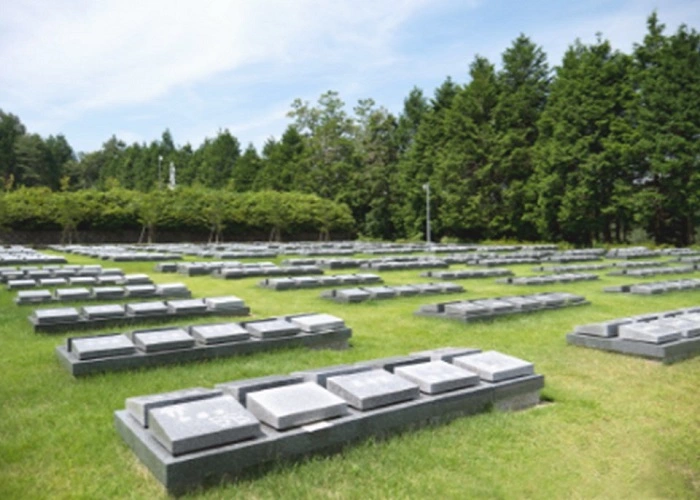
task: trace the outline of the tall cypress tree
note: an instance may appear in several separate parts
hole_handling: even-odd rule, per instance
[[[685,246],[693,242],[700,209],[700,34],[682,25],[673,36],[665,36],[655,13],[648,18],[648,31],[643,44],[636,46],[634,53],[636,89],[640,99],[631,119],[639,131],[635,157],[639,160],[637,184],[641,186],[637,207],[640,221],[658,243],[671,243]]]

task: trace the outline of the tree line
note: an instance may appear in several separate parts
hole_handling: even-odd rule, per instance
[[[431,192],[431,221],[435,237],[468,240],[501,239],[564,241],[579,245],[628,241],[632,232],[642,230],[658,243],[693,244],[700,214],[700,34],[685,26],[668,35],[654,12],[647,20],[647,33],[629,55],[615,50],[599,35],[594,44],[572,43],[558,66],[551,70],[544,50],[522,34],[503,52],[500,69],[487,59],[477,55],[469,66],[469,78],[464,84],[446,78],[429,99],[418,87],[411,90],[398,117],[370,99],[361,100],[349,112],[337,92],[328,91],[314,103],[294,100],[289,115],[291,122],[280,138],[270,138],[258,152],[252,144],[245,147],[225,129],[195,149],[191,145],[177,146],[167,129],[158,141],[129,145],[113,136],[97,151],[75,155],[64,136],[43,138],[27,132],[17,116],[0,111],[0,172],[8,195],[19,186],[41,186],[56,191],[124,189],[148,194],[166,183],[169,163],[176,164],[178,187],[222,191],[231,199],[251,193],[287,192],[313,194],[350,211],[353,229],[363,236],[386,239],[423,238],[426,219],[424,184],[429,183]]]

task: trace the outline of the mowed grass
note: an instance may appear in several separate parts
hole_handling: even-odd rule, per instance
[[[345,306],[318,298],[320,289],[280,292],[257,288],[258,279],[222,281],[207,277],[190,278],[153,272],[153,263],[119,263],[126,272],[146,272],[157,282],[184,281],[197,297],[233,294],[244,299],[256,318],[301,312],[325,312],[342,317],[353,330],[352,348],[342,351],[295,349],[74,379],[60,367],[53,350],[71,334],[34,334],[26,318],[33,308],[15,306],[12,292],[0,290],[0,498],[164,498],[168,494],[119,437],[113,426],[113,411],[123,408],[126,397],[198,386],[210,387],[221,382],[401,354],[444,346],[467,346],[497,350],[535,362],[536,371],[545,375],[544,399],[551,403],[516,413],[491,412],[406,432],[381,440],[368,440],[345,447],[342,452],[258,468],[238,479],[191,494],[197,498],[696,498],[700,497],[700,356],[671,365],[566,345],[565,336],[575,325],[636,314],[700,305],[700,290],[647,297],[602,293],[603,286],[638,281],[634,278],[609,277],[602,273],[599,281],[537,287],[498,285],[493,279],[461,280],[467,292],[455,295],[404,298]],[[532,293],[539,291],[569,291],[586,296],[591,305],[468,324],[412,315],[421,304],[450,300]],[[419,271],[380,272],[386,284],[420,283]],[[533,274],[529,266],[511,266],[518,275]],[[93,259],[68,256],[70,263],[97,263]]]

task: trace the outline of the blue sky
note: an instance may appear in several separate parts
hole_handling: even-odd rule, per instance
[[[19,116],[30,132],[46,135],[63,133],[76,151],[96,151],[112,134],[129,143],[156,140],[167,127],[179,146],[189,142],[195,147],[227,127],[244,146],[250,141],[259,148],[269,136],[279,137],[290,121],[286,116],[295,97],[313,102],[326,90],[337,90],[350,112],[358,99],[370,97],[397,115],[408,92],[417,85],[428,97],[448,75],[459,83],[466,82],[469,64],[478,53],[499,66],[501,54],[521,32],[545,49],[550,66],[558,65],[566,48],[577,38],[590,44],[598,31],[617,49],[630,53],[634,43],[643,41],[648,15],[655,9],[670,34],[682,23],[700,30],[700,5],[697,0],[580,0],[576,2],[549,0],[202,0],[20,0],[3,2],[0,19],[0,108]]]

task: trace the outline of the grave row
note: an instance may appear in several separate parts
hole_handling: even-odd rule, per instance
[[[248,267],[225,267],[212,273],[212,277],[222,279],[239,279],[251,277],[276,276],[290,276],[313,275],[321,275],[325,272],[318,266],[250,266]]]
[[[164,298],[191,298],[191,291],[183,283],[169,283],[156,285],[152,284],[82,288],[58,288],[52,291],[47,289],[33,290],[23,290],[19,291],[15,300],[16,305],[23,305],[45,303],[56,301],[60,302],[73,301],[102,300],[111,300],[136,297],[143,298],[159,297]]]
[[[151,278],[144,274],[123,274],[114,273],[94,276],[78,276],[66,278],[45,278],[33,279],[29,278],[17,279],[11,279],[7,281],[7,289],[12,290],[29,289],[43,287],[72,286],[107,285],[140,285],[153,284]]]
[[[642,357],[670,363],[700,354],[700,307],[690,308],[616,319],[598,323],[576,326],[573,333],[567,334],[566,339],[569,344]]]
[[[355,303],[379,299],[387,299],[419,295],[443,294],[452,293],[461,293],[465,291],[463,286],[448,282],[440,282],[438,283],[425,283],[389,286],[363,287],[358,288],[336,289],[326,291],[321,294],[321,298],[329,299],[341,303]]]
[[[369,269],[377,271],[404,270],[413,269],[446,268],[450,266],[445,261],[436,259],[418,259],[416,260],[403,261],[393,260],[365,261],[360,267],[364,269]]]
[[[545,378],[535,372],[532,363],[495,351],[484,352],[466,348],[443,348],[411,355],[303,371],[285,375],[239,380],[216,385],[214,389],[192,388],[174,392],[127,398],[124,410],[115,411],[115,425],[118,433],[154,476],[173,494],[178,494],[227,477],[234,477],[257,465],[335,449],[356,441],[489,410],[493,407],[502,411],[532,407],[539,402]]]
[[[591,281],[599,279],[598,275],[589,273],[563,273],[561,274],[542,275],[522,277],[509,277],[496,280],[497,283],[519,285],[543,285],[583,281]]]
[[[41,267],[34,266],[4,267],[0,268],[0,282],[6,283],[8,280],[27,279],[35,279],[84,277],[88,277],[102,275],[124,275],[123,270],[116,268],[104,268],[99,265],[46,265]]]
[[[225,296],[199,299],[191,299],[160,301],[140,302],[121,304],[108,304],[89,306],[40,309],[35,310],[28,318],[35,331],[49,333],[70,330],[93,329],[121,324],[129,324],[155,318],[160,319],[174,319],[182,317],[214,315],[243,316],[250,314],[250,308],[246,306],[242,300],[233,296]]]
[[[422,306],[414,313],[419,316],[425,316],[471,321],[542,310],[558,309],[568,307],[589,304],[585,297],[565,292],[552,292],[527,295],[499,297],[447,302],[426,305]]]
[[[585,271],[604,270],[609,268],[610,264],[570,264],[572,265],[546,266],[536,266],[531,269],[536,272],[563,273],[569,273],[571,272],[576,273]]]
[[[62,256],[48,255],[31,248],[18,245],[11,245],[13,246],[0,247],[0,266],[14,265],[35,264],[64,264],[68,261]]]
[[[661,294],[676,291],[690,291],[700,289],[700,279],[682,279],[680,280],[673,280],[653,282],[642,282],[634,284],[621,285],[605,287],[603,291],[611,293],[628,293],[640,295],[650,295]]]
[[[337,275],[306,276],[282,278],[270,278],[260,281],[259,286],[265,288],[279,291],[304,289],[309,288],[316,288],[330,286],[381,283],[384,281],[377,275],[373,274],[341,274]]]
[[[445,280],[458,279],[467,279],[488,278],[506,276],[512,276],[513,272],[510,270],[502,268],[492,268],[488,269],[469,269],[459,270],[437,271],[428,271],[421,274],[422,277]]]
[[[669,267],[647,267],[636,269],[621,269],[607,273],[611,276],[620,276],[622,275],[636,277],[648,277],[658,275],[681,274],[694,273],[696,270],[695,266],[673,266]]]
[[[61,252],[65,252],[103,260],[108,260],[116,262],[136,262],[157,261],[166,259],[177,260],[183,258],[179,255],[166,252],[150,251],[145,251],[142,249],[134,250],[130,246],[114,245],[52,245],[48,248]]]
[[[640,259],[660,256],[661,252],[657,250],[650,250],[645,247],[634,247],[630,248],[626,248],[612,249],[607,252],[606,258],[611,259]]]
[[[328,314],[307,313],[238,323],[219,323],[140,330],[130,332],[68,338],[66,344],[56,347],[56,354],[63,367],[76,377],[102,372],[108,372],[212,359],[282,348],[300,347],[338,349],[347,348],[351,332],[342,319]]]

